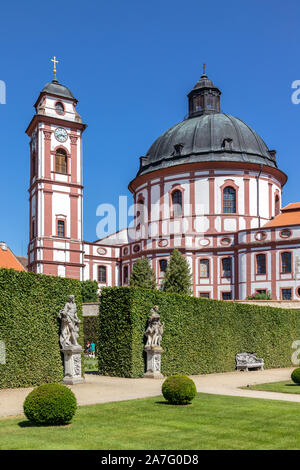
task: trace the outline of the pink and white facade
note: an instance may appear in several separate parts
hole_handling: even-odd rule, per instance
[[[135,228],[122,231],[92,243],[82,241],[82,133],[85,127],[75,109],[77,102],[69,90],[56,82],[46,85],[36,104],[36,113],[27,130],[31,140],[30,228],[29,263],[31,271],[54,275],[97,280],[100,286],[128,285],[134,261],[142,256],[147,257],[156,274],[157,284],[161,285],[168,260],[174,248],[178,248],[188,260],[193,278],[193,295],[216,299],[244,299],[255,292],[270,291],[273,299],[300,299],[300,204],[292,204],[281,210],[282,189],[288,177],[276,166],[276,151],[269,150],[261,138],[243,121],[220,112],[220,92],[204,74],[189,95],[189,115],[186,120],[174,126],[155,141],[145,156],[140,158],[140,169],[129,185],[135,205]]]

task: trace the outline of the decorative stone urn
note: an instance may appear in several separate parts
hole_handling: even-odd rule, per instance
[[[84,380],[82,376],[81,361],[81,355],[83,351],[82,347],[77,342],[80,321],[77,314],[77,309],[74,295],[70,295],[68,300],[63,309],[59,312],[58,316],[61,321],[60,339],[61,351],[64,356],[64,375],[63,384],[73,384],[82,383]]]
[[[147,371],[144,375],[145,378],[163,379],[163,376],[161,373],[161,355],[164,351],[161,345],[164,323],[160,323],[160,316],[157,311],[159,307],[155,306],[151,309],[148,322],[148,326],[144,335],[148,338],[144,349],[147,355]]]

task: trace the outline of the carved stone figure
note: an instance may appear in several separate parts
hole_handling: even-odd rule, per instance
[[[151,310],[145,335],[147,339],[145,347],[145,350],[147,354],[147,371],[144,376],[150,378],[163,378],[163,375],[161,373],[161,354],[164,352],[161,346],[161,342],[164,329],[164,324],[160,320],[160,316],[158,313],[159,306],[154,306]]]
[[[145,347],[145,348],[149,348],[159,346],[160,348],[161,344],[162,337],[163,331],[164,325],[165,324],[160,322],[160,316],[158,313],[159,306],[155,306],[151,309],[150,313],[148,326],[146,330],[145,335],[147,337],[147,341]]]
[[[70,384],[74,384],[83,382],[81,371],[81,354],[83,351],[82,347],[78,344],[79,328],[80,321],[77,314],[77,309],[74,295],[70,295],[67,302],[62,310],[59,311],[58,317],[61,321],[60,338],[61,350],[64,356],[64,376],[63,383]]]
[[[79,333],[79,327],[80,321],[77,315],[77,309],[75,301],[75,296],[70,294],[68,301],[65,305],[63,309],[59,312],[58,316],[61,320],[61,325],[60,344],[63,349],[69,346],[79,346],[77,340]]]

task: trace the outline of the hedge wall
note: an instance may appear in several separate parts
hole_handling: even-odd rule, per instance
[[[67,301],[69,294],[75,295],[79,317],[82,321],[81,303],[81,286],[79,281],[75,280],[4,269],[0,269],[0,340],[5,341],[6,351],[6,364],[0,364],[0,388],[19,387],[25,387],[50,382],[60,382],[63,377],[63,364],[60,351],[59,340],[59,324],[57,318],[57,314]],[[83,346],[83,328],[81,328],[79,341]]]
[[[256,352],[258,356],[264,358],[266,368],[283,367],[291,366],[292,342],[300,337],[300,311],[220,301],[216,301],[135,288],[117,287],[103,289],[100,304],[99,324],[100,328],[98,349],[99,361],[99,370],[100,374],[128,377],[141,377],[145,372],[144,334],[150,310],[156,304],[160,306],[161,319],[165,324],[162,346],[165,351],[162,356],[162,371],[163,375],[180,374],[202,374],[235,370],[235,354],[244,351]]]
[[[96,344],[98,343],[99,331],[99,320],[97,316],[86,316],[83,318],[84,332],[84,342],[85,346],[86,346],[88,342],[93,342]]]

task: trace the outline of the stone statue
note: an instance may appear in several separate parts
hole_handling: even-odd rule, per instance
[[[65,305],[63,309],[59,312],[58,316],[61,320],[61,325],[60,342],[62,349],[72,346],[79,346],[77,340],[79,333],[79,327],[80,321],[77,315],[77,309],[75,301],[75,296],[70,294],[68,301]]]
[[[160,316],[158,313],[159,306],[155,306],[151,309],[150,313],[148,326],[146,330],[145,335],[147,337],[147,341],[145,347],[145,348],[160,347],[162,338],[164,323],[160,323]]]
[[[151,310],[145,335],[147,339],[145,347],[145,351],[147,354],[147,371],[144,375],[144,377],[159,379],[163,378],[163,376],[160,371],[161,371],[161,354],[164,352],[161,346],[161,342],[164,329],[164,324],[160,320],[160,316],[158,313],[159,306],[154,306]]]
[[[64,376],[63,383],[68,384],[75,384],[83,382],[81,371],[81,355],[83,351],[82,347],[78,344],[79,328],[80,321],[77,314],[77,309],[74,295],[69,295],[68,301],[58,314],[58,317],[61,321],[60,337],[61,351],[64,356]]]

